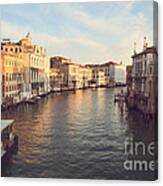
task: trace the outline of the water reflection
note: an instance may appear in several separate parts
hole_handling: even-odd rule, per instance
[[[7,118],[11,118],[15,119],[15,131],[18,135],[20,140],[18,153],[14,156],[4,172],[5,176],[28,177],[41,177],[74,178],[85,178],[108,179],[128,179],[129,176],[132,179],[138,179],[153,178],[154,176],[153,172],[145,172],[141,173],[130,172],[126,172],[123,167],[123,162],[129,157],[124,154],[124,142],[127,137],[132,137],[135,139],[141,139],[146,142],[153,139],[154,130],[140,117],[135,114],[128,111],[125,105],[119,107],[119,105],[114,103],[114,95],[118,93],[121,89],[103,89],[91,90],[79,90],[75,93],[66,93],[54,95],[49,95],[49,97],[41,100],[36,104],[31,106],[25,107],[8,113]],[[6,117],[5,112],[2,116]]]

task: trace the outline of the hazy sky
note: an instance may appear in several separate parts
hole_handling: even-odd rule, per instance
[[[75,62],[84,64],[87,63],[102,63],[110,60],[121,61],[127,64],[131,63],[131,57],[133,50],[133,43],[137,41],[137,50],[142,50],[143,38],[146,35],[151,46],[152,42],[152,35],[153,25],[152,21],[153,17],[153,6],[152,1],[132,1],[120,2],[116,2],[70,3],[36,4],[8,5],[1,6],[1,38],[10,38],[15,41],[20,40],[27,32],[31,32],[33,37],[33,42],[47,48],[48,55],[61,55],[69,57]]]

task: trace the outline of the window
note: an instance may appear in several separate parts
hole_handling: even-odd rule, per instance
[[[35,57],[34,59],[34,63],[33,63],[35,66]]]
[[[144,72],[146,73],[147,61],[145,59],[144,64]]]
[[[150,65],[150,71],[149,69],[150,72],[148,73],[152,74],[152,67]]]
[[[3,74],[2,76],[2,80],[4,83],[5,79],[5,76]]]
[[[13,52],[13,48],[11,48],[10,51]]]
[[[14,82],[15,79],[15,74],[12,74],[12,78]]]
[[[6,73],[6,81],[8,81],[8,73]]]
[[[8,50],[8,48],[5,48],[6,53]]]
[[[148,54],[148,58],[151,59],[152,58],[152,54]]]
[[[76,68],[72,68],[72,72],[75,73],[76,73]]]

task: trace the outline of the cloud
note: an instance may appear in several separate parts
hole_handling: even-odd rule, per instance
[[[11,39],[17,40],[21,38],[26,32],[31,31],[34,39],[34,42],[47,48],[49,55],[65,55],[71,58],[78,63],[86,63],[93,62],[102,63],[109,59],[118,61],[122,61],[127,64],[131,63],[131,58],[133,47],[133,43],[137,41],[137,50],[141,51],[142,47],[143,37],[146,36],[151,41],[149,45],[152,45],[152,25],[148,14],[145,14],[145,10],[150,6],[144,6],[142,12],[135,9],[136,2],[131,1],[129,2],[119,2],[89,3],[73,3],[51,4],[46,4],[46,10],[44,13],[45,5],[41,5],[37,10],[36,17],[33,22],[37,25],[34,28],[30,25],[20,26],[18,17],[15,17],[17,23],[7,20],[2,20],[2,37],[11,37]],[[21,11],[21,19],[28,17],[28,11],[24,13]],[[43,20],[44,24],[40,24],[39,20]],[[25,6],[23,10],[26,10]],[[36,28],[38,24],[38,30]]]
[[[71,6],[71,4],[66,4],[61,7],[65,15],[66,16],[75,21],[79,24],[84,27],[87,32],[93,33],[92,38],[96,36],[95,41],[100,40],[100,39],[104,41],[102,45],[104,46],[106,53],[105,51],[104,60],[107,56],[112,58],[116,60],[121,60],[127,63],[131,62],[130,56],[132,55],[133,45],[134,42],[137,42],[137,49],[138,51],[142,50],[142,45],[144,36],[147,36],[150,45],[152,45],[153,37],[152,30],[152,23],[149,23],[149,15],[145,14],[145,12],[135,11],[136,13],[132,12],[135,7],[136,2],[131,1],[129,2],[116,2],[116,4],[112,3],[106,4],[109,5],[108,10],[112,10],[105,12],[101,12],[101,14],[91,13],[87,11],[81,6]],[[147,3],[149,4],[144,4],[148,9],[151,4]]]
[[[92,30],[94,30],[100,33],[107,34],[115,35],[116,34],[118,35],[120,32],[119,28],[123,28],[122,27],[126,21],[127,23],[128,21],[127,17],[132,8],[135,2],[131,1],[128,2],[122,2],[100,3],[96,3],[96,6],[101,6],[101,11],[105,11],[99,14],[97,13],[92,13],[92,14],[88,11],[87,11],[77,4],[73,5],[74,4],[65,4],[61,6],[58,6],[58,10],[59,8],[64,14],[67,18],[67,16],[84,26]],[[105,8],[107,7],[107,4],[109,9]],[[121,30],[122,32],[124,31],[122,30]],[[55,9],[55,4],[54,7]],[[131,18],[132,20],[132,15]],[[107,9],[107,13],[106,11]]]
[[[78,62],[83,62],[88,63],[89,61],[95,61],[100,62],[98,61],[99,57],[98,58],[100,52],[101,54],[100,56],[104,54],[108,48],[101,44],[96,42],[95,41],[85,37],[72,38],[60,37],[52,36],[45,34],[44,34],[37,32],[32,32],[33,42],[35,44],[37,44],[47,48],[49,55],[65,55],[73,59]],[[6,36],[10,36],[10,40],[16,41],[20,40],[29,30],[26,28],[18,26],[2,21],[1,24],[2,38],[6,38]],[[95,51],[98,51],[95,56],[94,60],[93,60],[91,55],[91,57],[86,56]],[[80,60],[83,59],[82,61]]]
[[[16,41],[21,39],[26,33],[32,31],[27,27],[23,27],[19,26],[9,23],[3,21],[1,22],[1,26],[2,38],[3,38],[7,36],[11,37],[12,40]],[[60,46],[64,45],[66,42],[67,41],[63,38],[59,38],[54,36],[51,36],[37,32],[32,32],[32,35],[34,39],[34,42],[36,42],[40,44],[41,45],[49,45],[51,43],[55,43],[55,45]]]

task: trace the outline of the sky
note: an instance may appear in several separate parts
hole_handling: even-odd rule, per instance
[[[133,54],[134,42],[137,42],[137,51],[141,51],[143,46],[143,39],[146,35],[149,45],[153,45],[153,1],[147,0],[149,1],[136,1],[98,2],[76,3],[60,3],[38,4],[26,4],[4,5],[0,5],[1,15],[1,38],[9,38],[13,41],[19,41],[27,32],[31,32],[34,44],[40,45],[46,48],[49,56],[61,55],[72,59],[74,62],[82,64],[94,63],[103,63],[111,60],[120,62],[121,61],[125,64],[131,64],[131,55]]]

